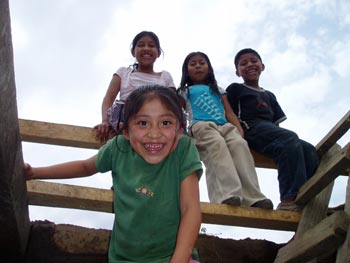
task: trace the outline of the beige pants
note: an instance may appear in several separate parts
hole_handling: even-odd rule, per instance
[[[261,193],[258,181],[253,158],[251,154],[247,142],[241,136],[235,126],[229,123],[219,126],[212,122],[203,122],[201,121],[194,124],[190,130],[189,135],[193,137],[201,159],[206,167],[205,171],[209,198],[211,203],[219,203],[228,198],[235,196],[240,196],[242,206],[250,206],[258,201],[267,198]]]

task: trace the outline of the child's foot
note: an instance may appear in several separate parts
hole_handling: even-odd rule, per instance
[[[300,212],[302,211],[302,207],[294,203],[296,202],[293,201],[291,202],[282,202],[277,206],[277,210],[281,210],[290,211]]]
[[[264,199],[256,202],[252,205],[250,206],[253,207],[260,208],[270,210],[274,209],[273,208],[273,204],[271,200],[269,199]]]
[[[302,211],[302,207],[296,204],[295,201],[296,196],[294,196],[286,198],[280,202],[276,209],[279,210],[291,211],[300,212]]]
[[[236,196],[232,196],[234,197],[231,197],[222,201],[222,204],[225,204],[233,206],[239,206],[241,205],[241,201],[240,197]]]

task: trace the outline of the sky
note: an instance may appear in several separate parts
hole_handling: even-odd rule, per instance
[[[154,31],[158,36],[164,53],[156,60],[155,71],[166,70],[170,72],[176,85],[180,83],[182,63],[188,53],[201,50],[210,57],[219,86],[225,89],[230,83],[243,81],[235,75],[234,56],[240,49],[248,47],[257,49],[266,67],[260,78],[260,85],[275,94],[288,119],[281,126],[295,131],[299,137],[316,145],[349,109],[350,98],[350,0],[270,0],[266,1],[220,0],[213,1],[207,0],[117,0],[62,0],[58,1],[36,0],[9,0],[13,42],[18,114],[19,118],[32,120],[92,127],[101,121],[101,103],[113,74],[119,67],[131,65],[135,62],[130,52],[130,45],[135,35],[143,30]],[[95,228],[112,229],[113,218],[111,214],[78,210],[30,206],[30,220],[49,220],[56,223],[65,223]],[[84,159],[96,154],[96,150],[90,150],[22,142],[24,159],[33,166],[44,166],[72,160]],[[208,234],[222,238],[243,239],[247,238],[264,239],[279,243],[287,242],[293,237],[293,232],[265,230],[203,224],[202,229]],[[277,206],[279,199],[277,172],[272,169],[257,169],[261,190]],[[112,184],[110,173],[105,173],[82,179],[56,180],[61,183],[74,184],[108,189]],[[336,181],[329,206],[336,206],[345,202],[346,177],[339,177]],[[208,202],[204,175],[200,181],[201,201]],[[342,146],[349,142],[349,131],[338,143]]]

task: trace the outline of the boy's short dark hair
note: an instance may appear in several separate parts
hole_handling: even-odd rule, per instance
[[[258,58],[261,62],[262,64],[262,60],[258,52],[253,49],[249,48],[247,48],[240,50],[236,55],[234,61],[235,66],[237,69],[239,61],[242,55],[249,53],[251,53],[258,57]]]

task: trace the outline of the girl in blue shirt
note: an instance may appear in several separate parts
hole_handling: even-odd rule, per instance
[[[207,55],[201,52],[193,52],[188,55],[184,61],[182,68],[182,77],[178,93],[184,98],[189,127],[188,132],[189,136],[193,137],[201,159],[205,165],[206,169],[206,179],[208,190],[208,195],[211,202],[227,204],[234,206],[240,206],[257,207],[267,209],[273,209],[273,203],[261,193],[256,172],[253,158],[248,147],[247,143],[243,138],[243,131],[236,115],[234,114],[222,89],[218,87],[214,72],[209,59]]]

